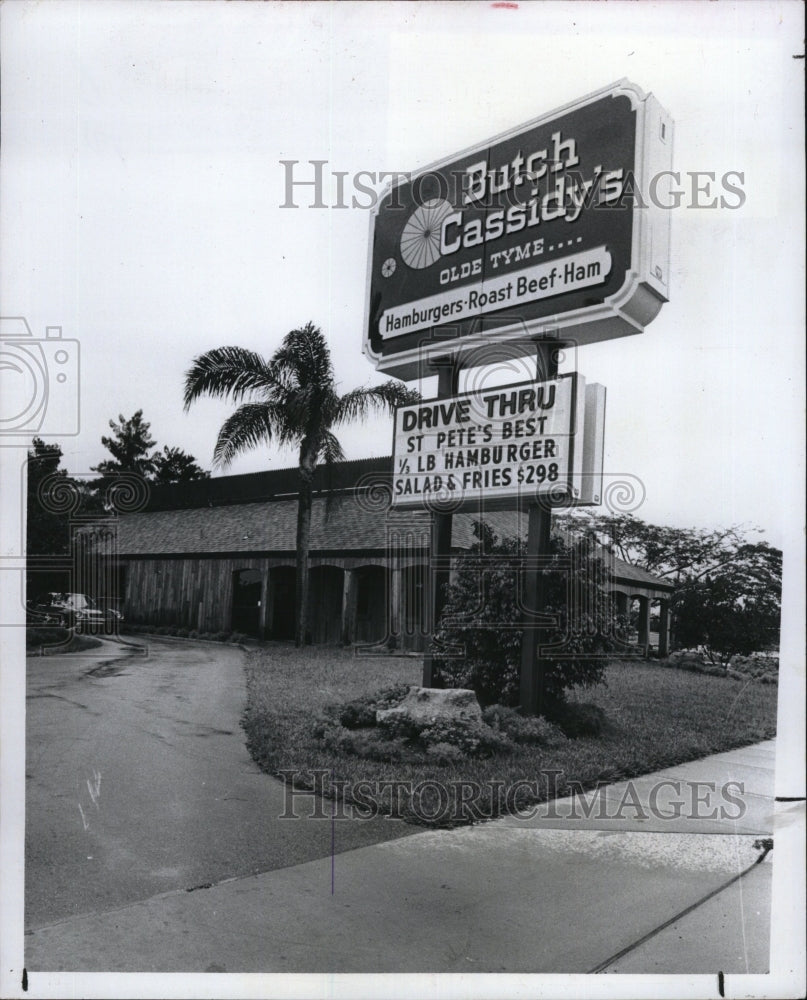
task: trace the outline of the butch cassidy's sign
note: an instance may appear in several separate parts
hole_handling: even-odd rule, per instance
[[[667,299],[669,256],[669,215],[658,195],[659,183],[671,167],[672,123],[655,99],[624,80],[617,84],[396,184],[383,196],[373,214],[369,259],[365,352],[378,368],[408,379],[416,375],[425,350],[432,355],[434,343],[445,340],[447,349],[461,354],[478,336],[512,343],[516,351],[547,329],[561,329],[565,338],[587,343],[641,331]]]
[[[414,404],[396,409],[394,433],[393,505],[397,507],[421,507],[432,504],[445,504],[456,509],[477,509],[483,499],[488,508],[498,505],[513,507],[535,500],[540,494],[567,495],[573,502],[580,497],[584,463],[593,466],[599,459],[601,472],[601,452],[588,463],[584,443],[584,423],[586,415],[586,380],[579,374],[569,374],[546,381],[525,383]]]

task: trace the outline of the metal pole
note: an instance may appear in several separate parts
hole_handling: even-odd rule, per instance
[[[422,686],[427,687],[434,687],[435,676],[434,653],[434,633],[445,603],[445,590],[450,580],[450,570],[447,565],[451,554],[452,513],[434,512],[432,516],[430,545],[431,561],[430,586],[430,635],[428,647],[424,656]],[[431,364],[438,374],[437,400],[455,396],[458,390],[460,362],[449,356],[435,359]]]
[[[540,628],[535,621],[535,615],[541,613],[546,602],[545,583],[541,568],[527,565],[524,593],[525,606],[521,652],[520,689],[520,707],[525,714],[541,715],[545,709],[543,664],[539,655],[539,642]],[[526,552],[528,559],[551,555],[551,509],[532,502],[528,508],[528,531]],[[556,341],[536,341],[536,378],[543,380],[555,377],[558,372],[558,352],[561,345]]]

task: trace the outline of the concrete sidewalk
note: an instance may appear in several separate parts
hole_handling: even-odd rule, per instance
[[[768,969],[771,853],[758,865],[761,852],[755,842],[772,834],[775,742],[770,741],[647,776],[609,787],[589,818],[579,813],[582,800],[558,800],[553,805],[560,818],[516,817],[448,831],[428,831],[283,869],[226,881],[204,889],[166,893],[110,912],[74,918],[36,930],[26,938],[27,970],[213,972],[679,972],[764,972]],[[670,794],[686,799],[693,786],[701,792],[701,814],[707,794],[717,814],[708,818],[662,818],[672,811]],[[718,796],[730,780],[745,783],[739,806]],[[649,809],[650,792],[662,783],[666,796]],[[625,801],[645,804],[643,809],[620,808]]]

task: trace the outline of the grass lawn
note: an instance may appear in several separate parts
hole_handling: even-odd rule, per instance
[[[325,746],[315,734],[316,723],[329,707],[400,683],[420,684],[421,659],[397,656],[357,656],[353,650],[315,646],[300,651],[289,645],[274,644],[249,653],[247,661],[248,701],[243,720],[250,753],[266,772],[296,771],[295,783],[304,788],[310,770],[327,770],[334,778],[349,781],[437,781],[453,787],[463,779],[485,784],[496,780],[510,787],[548,771],[561,772],[537,795],[524,791],[513,803],[517,808],[570,790],[569,781],[592,787],[599,781],[613,782],[775,736],[778,687],[688,672],[639,661],[610,663],[605,683],[587,691],[571,691],[570,701],[594,703],[604,711],[607,722],[600,736],[569,739],[556,746],[518,745],[514,750],[491,757],[444,761],[425,756],[392,762],[368,759]],[[405,802],[399,814],[408,815]],[[498,812],[494,802],[486,807]]]

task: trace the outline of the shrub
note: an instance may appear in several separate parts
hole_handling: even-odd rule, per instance
[[[388,738],[392,739],[413,740],[418,738],[424,725],[419,724],[408,715],[402,714],[387,717],[378,721],[377,725],[384,732]]]
[[[325,749],[383,763],[411,763],[419,760],[419,755],[412,750],[403,739],[387,739],[380,730],[351,731],[339,725],[321,723],[314,729]]]
[[[505,733],[493,729],[484,723],[468,720],[446,719],[437,721],[422,729],[418,738],[427,748],[431,746],[447,745],[457,748],[462,754],[470,756],[487,756],[512,750],[514,745]]]
[[[517,705],[519,698],[520,661],[522,633],[517,561],[526,554],[524,544],[517,538],[498,539],[484,521],[473,524],[477,541],[459,562],[454,583],[448,587],[447,599],[436,634],[437,643],[455,651],[438,659],[439,678],[444,687],[472,687],[483,707],[494,704]],[[544,657],[544,698],[548,705],[563,703],[568,688],[594,686],[603,680],[607,652],[616,648],[617,625],[607,593],[607,576],[601,561],[593,556],[586,540],[577,540],[571,547],[558,537],[552,539],[553,565],[543,572],[547,610],[557,617],[557,628],[543,630],[542,643],[557,646],[556,655]],[[580,567],[570,581],[564,568],[570,563]]]
[[[355,729],[374,726],[376,722],[376,708],[367,700],[345,704],[339,711],[339,720],[341,725],[349,729]]]
[[[409,691],[409,685],[400,683],[372,694],[358,698],[335,707],[333,712],[339,719],[341,725],[350,729],[376,726],[376,711],[390,708],[400,703]]]
[[[736,654],[730,660],[728,665],[731,670],[743,675],[749,676],[758,679],[768,676],[776,680],[778,676],[779,666],[778,656],[773,656],[754,654],[747,656]]]
[[[543,717],[524,717],[512,708],[500,705],[494,705],[484,709],[483,716],[485,723],[495,730],[500,730],[512,741],[519,744],[553,747],[560,745],[566,741],[566,737],[560,728]]]
[[[590,736],[595,737],[600,735],[605,724],[605,714],[602,708],[592,703],[564,703],[556,706],[552,719],[561,729],[566,736],[571,738],[586,737]]]
[[[189,639],[195,639],[199,638],[199,631],[195,629],[191,629],[188,634]]]

